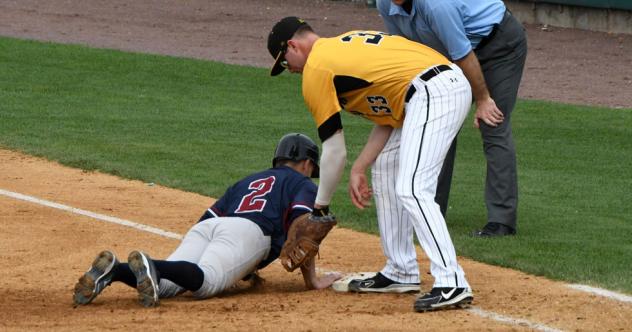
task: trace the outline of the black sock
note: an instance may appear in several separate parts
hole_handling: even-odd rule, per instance
[[[202,286],[204,279],[204,273],[196,264],[184,261],[173,261],[153,260],[159,278],[165,278],[190,291],[196,291]],[[136,288],[137,284],[135,276],[127,263],[120,263],[113,275],[112,281],[122,282],[133,288]]]
[[[160,278],[165,278],[190,291],[197,291],[202,286],[204,279],[204,274],[197,264],[184,261],[175,261],[153,260],[156,268],[160,274]]]
[[[136,288],[137,284],[135,276],[129,267],[128,263],[120,263],[117,268],[114,272],[112,280],[113,282],[115,281],[122,282],[126,284],[131,287]]]

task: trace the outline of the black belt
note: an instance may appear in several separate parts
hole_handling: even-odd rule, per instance
[[[419,77],[419,79],[425,82],[429,81],[431,79],[440,73],[445,71],[452,70],[451,66],[445,65],[437,65],[439,66],[432,67]],[[411,84],[405,96],[405,102],[408,102],[412,97],[416,91],[416,89],[413,84]]]

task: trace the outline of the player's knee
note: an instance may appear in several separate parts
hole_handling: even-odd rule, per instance
[[[399,200],[404,202],[408,201],[429,200],[427,199],[434,200],[435,193],[431,189],[421,188],[413,188],[410,184],[407,186],[401,185],[397,185],[396,190],[396,195]]]
[[[414,198],[412,189],[410,188],[406,188],[402,186],[398,185],[396,188],[395,193],[398,200],[404,201],[409,200]]]

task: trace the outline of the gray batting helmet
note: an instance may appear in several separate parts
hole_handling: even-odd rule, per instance
[[[319,178],[319,167],[318,163],[319,157],[319,149],[315,142],[307,136],[299,133],[291,133],[282,137],[277,145],[272,163],[274,168],[278,162],[284,160],[288,160],[296,162],[308,159],[312,161],[314,165],[314,169],[311,175],[312,178]]]

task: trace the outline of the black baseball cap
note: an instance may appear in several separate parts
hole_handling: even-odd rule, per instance
[[[285,17],[275,24],[268,36],[268,49],[270,53],[275,60],[275,62],[271,70],[270,75],[273,76],[279,75],[285,69],[280,63],[285,60],[283,55],[287,48],[287,41],[290,40],[297,30],[302,27],[308,25],[303,19],[292,16],[289,17]]]

